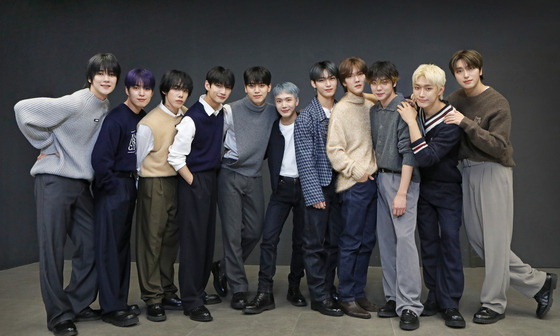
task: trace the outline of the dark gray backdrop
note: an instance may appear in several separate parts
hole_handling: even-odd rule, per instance
[[[397,89],[408,95],[411,90],[410,77],[420,63],[434,63],[445,69],[448,76],[447,94],[459,87],[447,69],[447,60],[457,49],[476,48],[484,57],[485,83],[494,87],[509,99],[513,117],[512,140],[515,150],[515,226],[512,247],[525,261],[535,266],[560,267],[559,227],[557,218],[559,175],[555,172],[558,162],[559,122],[556,81],[560,72],[558,61],[560,20],[554,1],[535,1],[518,4],[514,1],[353,1],[175,1],[113,1],[17,1],[0,3],[0,62],[1,66],[0,97],[0,270],[38,260],[32,178],[28,172],[39,152],[30,146],[16,127],[12,106],[21,99],[40,96],[58,97],[79,90],[84,83],[84,68],[89,57],[98,52],[112,52],[118,57],[124,73],[134,67],[145,67],[153,71],[158,79],[168,69],[175,68],[187,71],[193,78],[196,87],[185,105],[190,106],[203,91],[204,75],[211,66],[222,65],[232,69],[238,79],[229,101],[243,97],[242,71],[251,65],[264,65],[272,71],[274,83],[291,80],[301,88],[301,107],[306,106],[314,95],[307,76],[309,67],[316,61],[328,59],[338,62],[347,56],[359,56],[369,64],[377,60],[392,60],[402,75]],[[286,264],[289,257],[289,232],[285,232],[280,247],[279,263]],[[125,100],[122,80],[110,98],[112,107]],[[480,265],[463,238],[465,265]],[[249,263],[258,263],[258,251],[254,251]],[[160,100],[157,94],[147,109],[153,108]],[[377,250],[371,264],[379,265]],[[221,255],[220,239],[218,235],[217,257]]]

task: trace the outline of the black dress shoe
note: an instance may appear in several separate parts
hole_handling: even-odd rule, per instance
[[[247,303],[247,293],[243,292],[239,292],[233,294],[231,302],[231,307],[234,309],[239,310],[244,309]]]
[[[228,290],[227,285],[227,279],[224,272],[222,272],[221,267],[221,261],[217,261],[212,264],[212,266],[211,271],[213,275],[213,284],[214,288],[218,294],[219,295],[223,297],[227,295]]]
[[[381,306],[378,305],[371,302],[366,298],[365,297],[363,298],[358,298],[357,297],[356,302],[360,307],[369,312],[377,312],[380,310]]]
[[[307,306],[307,303],[305,298],[302,294],[299,288],[300,287],[289,287],[286,298],[292,305],[300,307]]]
[[[92,321],[101,319],[101,310],[96,310],[89,308],[91,307],[87,307],[80,312],[80,313],[75,316],[74,321],[77,322],[81,322]]]
[[[158,322],[165,321],[166,319],[166,315],[165,310],[162,304],[156,303],[147,306],[147,319],[154,322]]]
[[[474,315],[473,320],[474,323],[483,324],[491,324],[505,318],[505,313],[503,314],[498,313],[489,308],[485,307],[481,307]]]
[[[275,308],[274,298],[272,293],[268,293],[258,292],[254,299],[247,304],[243,310],[244,314],[257,314],[261,313],[266,310],[271,310]]]
[[[545,282],[543,286],[540,290],[534,297],[538,304],[536,312],[537,317],[542,319],[547,314],[551,307],[553,302],[553,291],[556,287],[557,283],[557,275],[552,273],[547,273]]]
[[[139,316],[141,315],[141,312],[139,306],[136,304],[132,304],[134,305],[128,305],[128,308],[134,315]]]
[[[328,298],[322,301],[315,301],[311,303],[311,309],[319,312],[324,315],[331,316],[342,316],[344,315],[343,311],[339,308],[336,302],[334,302],[332,298]]]
[[[205,292],[204,294],[203,301],[205,305],[207,305],[218,304],[222,302],[221,298],[218,295],[214,294],[208,294]]]
[[[439,306],[435,301],[430,301],[428,300],[423,303],[424,308],[422,314],[421,312],[421,316],[432,316],[436,314],[440,311],[440,307]]]
[[[371,314],[369,313],[360,306],[354,301],[349,301],[351,302],[339,302],[341,309],[345,314],[353,317],[367,319],[371,318]]]
[[[445,321],[445,325],[452,328],[465,328],[466,324],[466,323],[463,317],[458,310],[459,309],[453,308],[447,308],[449,309],[444,309],[441,314],[443,318]]]
[[[401,314],[400,321],[399,325],[402,330],[414,330],[419,328],[419,319],[417,315],[412,311],[408,309],[404,309]]]
[[[388,300],[385,305],[380,308],[378,312],[378,317],[388,318],[392,317],[396,317],[398,316],[396,312],[396,302],[393,300]]]
[[[116,326],[121,327],[126,327],[131,326],[136,324],[140,321],[137,316],[127,309],[128,310],[119,310],[111,312],[102,316],[102,320],[105,322],[110,323]]]
[[[171,310],[183,310],[182,302],[179,297],[175,296],[171,297],[165,298],[162,299],[162,305],[164,309]]]
[[[203,305],[204,306],[199,306],[187,312],[185,310],[184,314],[189,316],[191,320],[192,320],[200,322],[209,322],[213,320],[212,316],[206,307]]]
[[[76,327],[72,320],[67,320],[60,322],[53,327],[52,331],[55,336],[73,336],[78,334],[77,328]]]

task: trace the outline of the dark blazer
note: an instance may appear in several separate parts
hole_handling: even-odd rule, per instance
[[[279,118],[273,124],[266,153],[266,155],[268,158],[268,164],[270,175],[270,179],[272,190],[275,193],[279,180],[280,172],[283,158],[285,145],[285,141],[284,137],[281,132],[279,126]]]

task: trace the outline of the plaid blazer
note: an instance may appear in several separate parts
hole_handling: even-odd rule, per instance
[[[297,166],[306,207],[325,200],[322,190],[322,187],[329,185],[333,176],[332,167],[328,159],[326,152],[326,143],[329,118],[327,118],[323,109],[316,97],[315,97],[309,105],[300,113],[295,122],[294,137]]]

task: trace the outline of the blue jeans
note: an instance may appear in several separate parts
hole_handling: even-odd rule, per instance
[[[342,193],[342,209],[343,227],[339,239],[339,261],[338,266],[339,288],[339,293],[341,301],[346,302],[354,301],[359,298],[363,298],[366,296],[364,291],[367,280],[367,274],[370,257],[376,241],[377,197],[377,186],[375,181],[368,179],[367,181],[356,184]]]
[[[280,177],[278,185],[275,191],[271,196],[266,213],[261,246],[258,292],[272,293],[273,283],[273,279],[276,269],[277,247],[284,224],[291,209],[293,213],[292,248],[292,252],[290,268],[290,273],[288,277],[290,287],[299,287],[300,281],[304,275],[303,254],[303,236],[302,238],[305,205],[302,197],[301,186],[298,179],[293,179]]]

